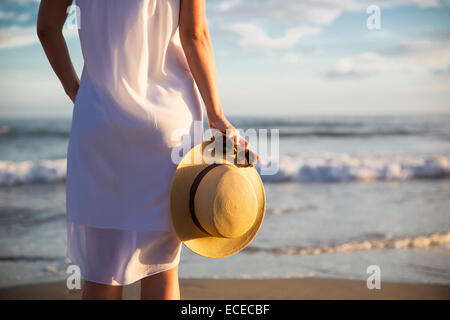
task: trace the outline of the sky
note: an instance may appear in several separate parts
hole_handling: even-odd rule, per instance
[[[282,116],[311,115],[450,114],[450,0],[383,0],[379,1],[353,0],[207,0],[207,17],[216,61],[221,101],[226,115]],[[52,71],[38,42],[35,29],[39,0],[0,0],[0,117],[71,117],[72,105]],[[64,31],[72,59],[79,74],[84,66],[76,30],[67,25]]]

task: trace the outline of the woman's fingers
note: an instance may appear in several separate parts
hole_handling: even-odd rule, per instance
[[[237,144],[242,146],[246,149],[248,149],[249,145],[249,142],[245,139],[240,136],[238,138]]]
[[[235,145],[238,146],[242,147],[246,149],[248,148],[249,144],[247,140],[246,140],[242,137],[237,129],[233,128],[233,130],[231,130],[231,135],[226,137],[228,138],[229,136],[232,140],[233,139]]]
[[[210,126],[224,134],[226,138],[232,140],[236,146],[240,146],[242,148],[248,149],[249,145],[249,142],[244,139],[240,134],[238,129],[237,129],[230,123],[225,119],[224,120],[218,123],[210,123]]]

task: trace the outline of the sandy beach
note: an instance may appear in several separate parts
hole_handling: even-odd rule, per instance
[[[180,283],[182,299],[193,300],[211,299],[216,300],[226,299],[241,300],[247,299],[252,300],[272,299],[277,300],[317,300],[326,299],[337,300],[356,299],[367,300],[386,299],[390,300],[403,299],[436,299],[445,300],[450,299],[450,286],[446,285],[420,284],[415,284],[388,282],[382,282],[381,289],[368,290],[365,281],[340,279],[308,278],[300,279],[181,279]],[[66,287],[64,282],[53,282],[0,289],[0,300],[11,299],[78,300],[81,296],[81,290],[75,290],[69,291]],[[139,282],[124,288],[124,299],[139,299]]]

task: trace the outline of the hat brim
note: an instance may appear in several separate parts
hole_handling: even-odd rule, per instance
[[[183,157],[176,170],[172,181],[170,198],[171,216],[173,225],[176,232],[181,241],[191,250],[196,253],[203,256],[213,258],[223,258],[234,254],[240,251],[244,248],[253,240],[261,226],[264,217],[265,209],[265,194],[263,184],[257,170],[252,166],[239,168],[240,172],[246,176],[254,188],[258,203],[258,212],[253,226],[242,236],[235,238],[227,238],[215,237],[205,233],[198,228],[193,221],[191,215],[189,208],[189,193],[192,183],[197,175],[207,166],[212,162],[204,159],[204,149],[210,146],[210,142],[204,142],[193,148]]]

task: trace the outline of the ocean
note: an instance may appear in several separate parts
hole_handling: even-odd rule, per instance
[[[267,199],[266,217],[258,235],[248,248],[236,255],[223,259],[208,259],[192,253],[186,248],[182,248],[180,276],[184,278],[263,278],[324,277],[354,279],[366,279],[368,266],[377,265],[381,271],[381,281],[450,284],[450,115],[423,116],[365,116],[230,117],[231,122],[238,128],[254,128],[279,129],[279,156],[271,155],[260,160],[256,166],[258,170],[276,165],[278,171],[272,175],[262,175]],[[65,279],[67,275],[65,220],[65,193],[66,155],[71,119],[0,119],[0,287],[4,287]]]

